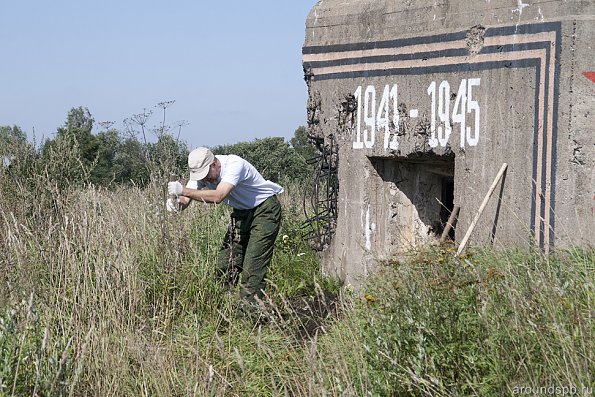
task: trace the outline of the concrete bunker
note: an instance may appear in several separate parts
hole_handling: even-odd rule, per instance
[[[546,254],[557,248],[595,246],[595,156],[581,156],[585,148],[595,148],[594,82],[590,78],[595,59],[591,44],[595,41],[595,20],[581,16],[595,15],[595,2],[526,0],[522,8],[508,1],[470,2],[447,0],[438,3],[379,0],[326,0],[315,5],[307,18],[302,60],[308,91],[308,134],[319,147],[337,147],[332,157],[338,183],[325,232],[321,251],[324,270],[350,283],[373,270],[382,259],[391,259],[395,254],[436,241],[453,206],[460,209],[456,230],[448,236],[460,244],[503,162],[508,165],[505,175],[468,241],[471,247],[492,245],[496,248],[540,249]]]

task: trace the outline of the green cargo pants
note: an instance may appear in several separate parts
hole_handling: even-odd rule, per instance
[[[281,206],[276,196],[271,196],[255,208],[246,210],[240,210],[234,209],[231,215],[231,223],[224,240],[220,256],[217,265],[217,276],[235,286],[241,272],[240,297],[244,299],[249,303],[256,303],[255,296],[263,299],[263,292],[266,284],[265,277],[272,258],[275,240],[279,231],[281,219]]]

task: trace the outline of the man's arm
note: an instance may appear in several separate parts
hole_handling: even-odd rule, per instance
[[[203,190],[200,190],[184,187],[180,198],[180,202],[184,208],[188,205],[190,200],[185,205],[183,200],[181,199],[185,198],[209,203],[213,203],[217,204],[222,202],[229,194],[235,186],[227,182],[220,182],[215,190],[211,190],[207,189]]]

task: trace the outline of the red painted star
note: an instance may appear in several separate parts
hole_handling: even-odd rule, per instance
[[[589,72],[583,72],[583,75],[590,80],[595,83],[595,72],[591,72],[593,71]]]

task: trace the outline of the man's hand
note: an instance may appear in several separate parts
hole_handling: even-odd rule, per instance
[[[174,195],[177,197],[181,195],[183,191],[183,187],[181,183],[177,181],[173,181],[175,182],[169,182],[168,185],[168,194],[170,195]]]
[[[166,208],[168,212],[178,212],[179,210],[179,200],[175,199],[169,198],[166,203]]]

